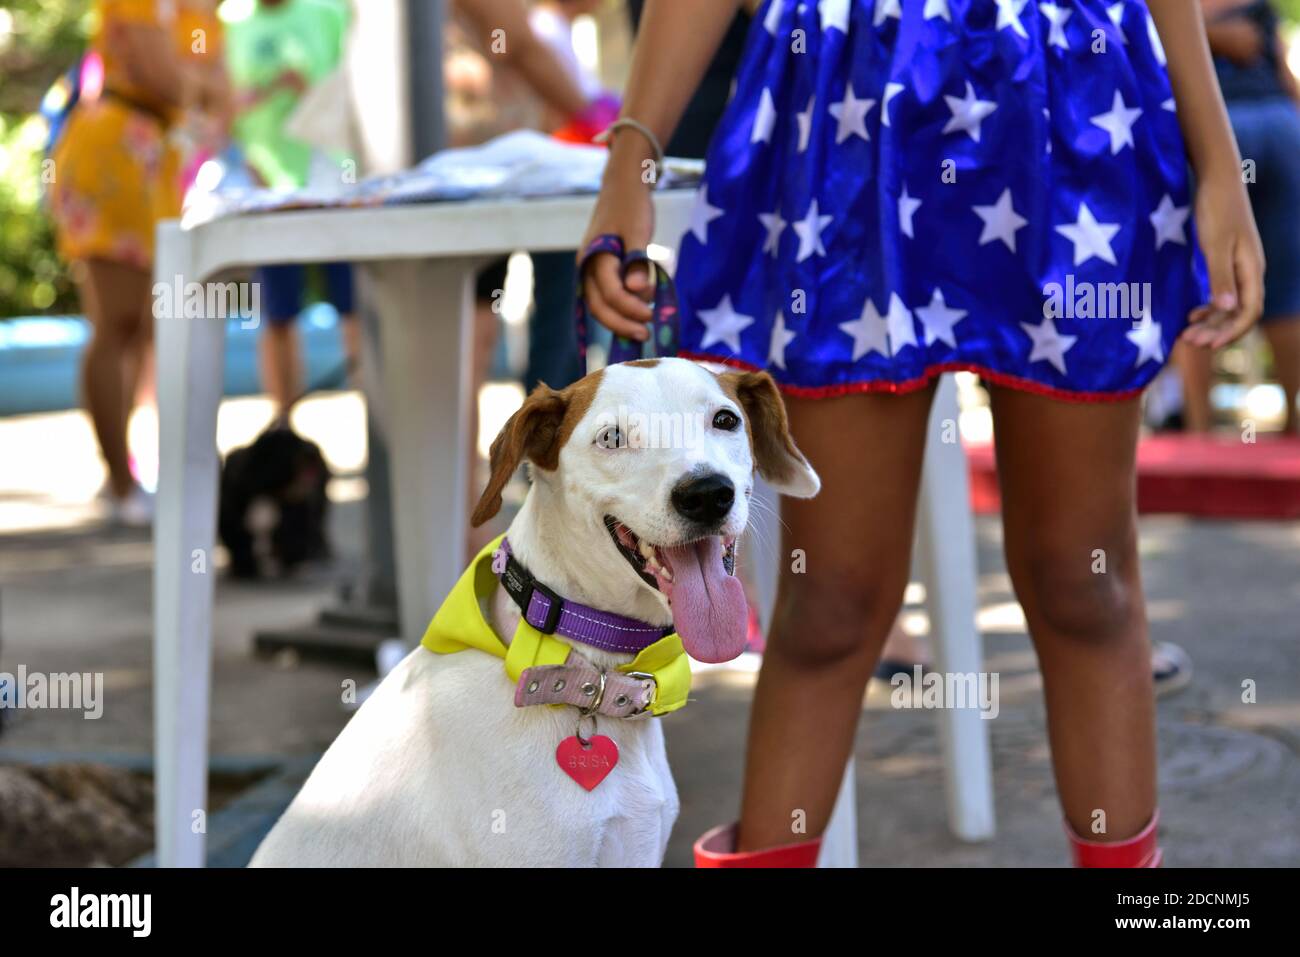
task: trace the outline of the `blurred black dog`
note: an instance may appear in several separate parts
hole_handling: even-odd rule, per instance
[[[325,490],[331,474],[318,446],[282,424],[267,429],[249,446],[232,451],[224,463],[220,481],[219,536],[229,553],[231,576],[244,579],[287,575],[305,561],[328,558],[331,552],[325,529],[329,503]]]

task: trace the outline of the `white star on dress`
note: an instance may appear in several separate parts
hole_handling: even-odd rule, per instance
[[[1049,361],[1062,375],[1066,374],[1065,353],[1078,341],[1076,336],[1059,334],[1052,318],[1046,316],[1038,326],[1023,322],[1019,323],[1033,342],[1028,362]]]
[[[770,0],[769,6],[763,22],[764,27],[771,35],[775,36],[784,4],[784,0]]]
[[[754,143],[762,141],[770,143],[772,132],[776,122],[777,114],[772,96],[769,89],[765,87],[762,91],[758,108],[755,117],[750,142]]]
[[[903,189],[898,201],[898,213],[900,224],[900,229],[908,238],[914,238],[913,216],[917,209],[922,205],[922,201],[909,195],[906,184],[904,184]]]
[[[1016,251],[1016,231],[1027,225],[1028,221],[1014,210],[1010,188],[1005,188],[994,205],[978,205],[971,207],[984,223],[979,242],[980,246],[1000,239],[1012,253]]]
[[[873,20],[873,26],[879,27],[885,19],[892,17],[897,19],[901,19],[900,0],[875,0],[875,4]]]
[[[878,101],[871,99],[858,99],[850,83],[846,88],[844,99],[840,102],[831,104],[828,109],[830,113],[838,122],[835,141],[837,145],[852,136],[858,136],[864,140],[870,140],[870,136],[865,124],[866,115]]]
[[[815,254],[825,256],[826,252],[820,234],[833,219],[832,215],[819,215],[817,199],[813,199],[804,220],[793,222],[793,227],[799,239],[799,247],[796,257],[796,262],[802,262]]]
[[[1020,19],[1020,15],[1029,0],[995,0],[998,8],[998,14],[995,29],[999,29],[1010,26],[1014,32],[1023,38],[1028,39],[1028,34]]]
[[[1159,363],[1163,363],[1165,356],[1162,338],[1162,327],[1151,319],[1150,311],[1144,312],[1138,325],[1126,333],[1126,338],[1136,346],[1138,351],[1134,366],[1139,367],[1148,361],[1153,360]]]
[[[805,152],[809,143],[815,100],[815,96],[811,96],[805,111],[795,114],[798,126],[798,152]]]
[[[911,311],[907,309],[898,295],[895,293],[890,296],[888,311],[886,317],[891,353],[896,356],[905,346],[916,346],[917,342],[914,321]]]
[[[849,15],[850,0],[818,0],[818,11],[823,32],[833,27],[846,34]]]
[[[704,184],[696,195],[696,201],[692,211],[689,231],[703,244],[707,244],[707,230],[710,222],[724,215],[724,211],[720,208],[709,204],[707,198],[707,184]]]
[[[787,223],[781,216],[778,208],[771,213],[759,213],[758,218],[767,232],[762,251],[766,253],[770,252],[774,259],[779,256],[779,239]]]
[[[1123,29],[1122,22],[1125,4],[1122,0],[1111,5],[1107,9],[1107,13],[1111,21],[1119,34],[1119,38],[1122,44],[1127,44],[1127,39]]]
[[[1190,207],[1177,207],[1167,193],[1149,218],[1156,232],[1156,247],[1157,251],[1166,241],[1186,245],[1184,226],[1190,214]]]
[[[1111,110],[1091,117],[1090,122],[1108,132],[1110,139],[1110,146],[1112,155],[1118,154],[1125,146],[1134,147],[1132,128],[1143,111],[1138,107],[1127,108],[1118,88],[1114,94]]]
[[[923,13],[923,19],[928,19],[937,17],[942,18],[951,22],[951,17],[948,2],[948,0],[926,0],[926,4]]]
[[[794,332],[787,330],[782,310],[778,311],[772,331],[769,352],[768,363],[782,370],[786,369],[785,360],[785,349],[796,336]]]
[[[1117,265],[1117,261],[1109,241],[1119,232],[1120,224],[1111,224],[1099,223],[1085,203],[1080,202],[1077,221],[1072,224],[1063,224],[1055,227],[1056,231],[1074,243],[1074,265],[1079,266],[1094,256],[1112,265]]]
[[[915,308],[916,315],[922,320],[924,328],[924,339],[927,346],[940,341],[955,349],[957,345],[953,327],[967,315],[967,310],[948,308],[942,291],[936,287],[929,304]]]
[[[838,329],[853,338],[853,348],[851,361],[856,362],[870,352],[876,351],[889,358],[889,324],[885,317],[880,315],[872,301],[868,298],[858,319],[850,322],[841,323]]]
[[[1167,56],[1153,19],[1152,19],[1148,12],[1147,17],[1147,29],[1149,41],[1155,56],[1161,66],[1167,66]]]
[[[890,120],[889,107],[892,99],[904,89],[904,84],[896,82],[887,82],[884,87],[882,103],[881,124],[887,127],[891,125]]]
[[[1064,26],[1074,12],[1067,8],[1062,8],[1049,0],[1039,4],[1039,10],[1050,22],[1048,45],[1053,45],[1068,50],[1069,44],[1064,31]]]
[[[965,97],[945,95],[944,98],[953,115],[941,130],[945,134],[955,131],[964,131],[976,142],[980,141],[981,121],[997,109],[997,102],[978,99],[971,82],[967,79]]]
[[[719,342],[724,343],[735,353],[740,353],[741,347],[739,335],[744,329],[753,324],[755,318],[735,312],[729,294],[725,294],[715,309],[699,310],[698,315],[706,328],[701,344],[702,349]]]

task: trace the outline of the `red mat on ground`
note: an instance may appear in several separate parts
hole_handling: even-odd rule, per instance
[[[1141,513],[1176,513],[1203,517],[1233,519],[1300,519],[1300,439],[1263,436],[1248,444],[1232,436],[1195,436],[1171,434],[1142,438],[1138,451],[1138,506]],[[980,514],[996,513],[1001,507],[993,448],[989,444],[967,445],[970,464],[972,507]]]

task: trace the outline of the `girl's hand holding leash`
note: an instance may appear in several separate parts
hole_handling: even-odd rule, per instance
[[[584,251],[596,236],[611,235],[620,237],[626,250],[645,250],[654,230],[654,211],[651,193],[654,184],[643,182],[644,164],[654,157],[652,144],[633,130],[624,128],[612,139],[609,160],[591,222],[582,243]],[[592,256],[582,279],[582,291],[589,310],[596,320],[616,334],[642,343],[648,338],[653,285],[647,262],[638,262],[628,266],[625,276],[620,259],[611,253],[600,253]]]

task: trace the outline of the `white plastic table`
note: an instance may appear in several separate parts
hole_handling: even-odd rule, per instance
[[[461,571],[468,507],[467,462],[471,330],[475,274],[490,259],[520,249],[547,251],[573,248],[588,223],[593,196],[520,200],[485,200],[412,206],[284,212],[228,218],[183,231],[174,221],[159,225],[155,277],[162,284],[217,281],[232,270],[272,262],[351,261],[368,271],[380,321],[387,429],[392,460],[392,492],[401,626],[404,639],[414,644]],[[156,324],[160,459],[155,536],[154,670],[157,862],[163,866],[200,866],[204,863],[216,509],[219,462],[215,440],[218,406],[222,396],[224,319],[157,319]],[[975,567],[964,455],[959,445],[936,441],[929,447],[920,523],[920,547],[927,572],[936,665],[942,670],[979,671],[981,656],[975,625]],[[950,826],[961,839],[978,840],[992,835],[993,817],[987,734],[975,711],[941,711]],[[851,779],[848,775],[823,855],[826,864],[852,865],[856,860]],[[657,194],[657,242],[673,247],[686,228],[694,195],[682,189]],[[954,394],[944,389],[935,416],[956,419]]]

